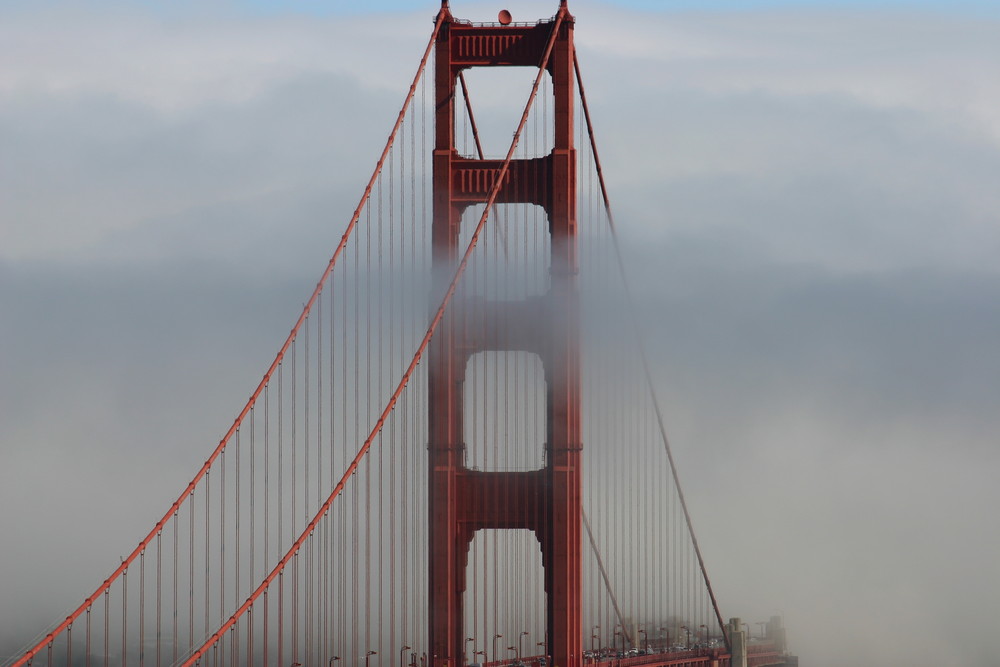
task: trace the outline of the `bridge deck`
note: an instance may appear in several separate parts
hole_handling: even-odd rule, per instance
[[[626,657],[607,655],[596,658],[586,658],[584,664],[599,667],[687,667],[728,665],[731,654],[721,648],[700,648],[687,650],[665,650],[649,654]],[[785,658],[770,641],[748,645],[747,667],[763,667],[785,664]],[[512,659],[484,663],[481,667],[542,667],[546,664],[542,656],[531,656],[520,659]]]

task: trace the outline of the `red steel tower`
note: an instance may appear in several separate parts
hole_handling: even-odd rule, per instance
[[[433,253],[436,273],[450,273],[458,262],[461,215],[468,206],[486,202],[504,161],[461,157],[456,148],[455,125],[456,86],[460,72],[471,67],[540,66],[551,43],[546,68],[552,80],[554,145],[549,155],[512,161],[495,201],[536,204],[546,210],[550,240],[549,286],[545,294],[516,301],[492,301],[466,309],[458,298],[436,333],[429,352],[429,637],[432,666],[461,665],[464,648],[463,603],[469,547],[477,529],[527,529],[534,532],[541,546],[546,598],[546,651],[556,667],[582,666],[581,613],[581,447],[576,156],[574,145],[573,21],[563,0],[555,19],[534,24],[470,24],[447,16],[436,41]],[[465,467],[463,392],[467,363],[473,354],[486,351],[529,352],[539,357],[546,381],[546,435],[544,468],[522,472],[485,472]]]

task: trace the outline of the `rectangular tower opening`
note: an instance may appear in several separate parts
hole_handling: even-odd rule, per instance
[[[548,227],[548,216],[544,208],[535,204],[511,203],[494,205],[472,256],[461,285],[461,293],[466,296],[498,301],[514,301],[544,295],[550,288],[551,238]],[[484,204],[469,206],[464,212],[459,240],[459,247],[467,245],[482,215]]]
[[[455,141],[458,152],[464,157],[479,159],[473,126],[473,119],[485,159],[499,159],[506,156],[538,72],[536,67],[474,67],[462,71],[472,110],[471,118],[460,81],[456,87],[455,116]],[[543,76],[514,158],[532,158],[547,155],[553,148],[552,93],[551,77],[547,71]]]
[[[464,384],[466,467],[482,471],[527,471],[544,467],[545,415],[546,391],[544,372],[540,359],[534,354],[522,352],[485,352],[474,355],[468,362]]]
[[[513,665],[519,660],[527,664],[537,664],[537,657],[545,655],[545,611],[544,578],[540,546],[533,532],[528,530],[478,530],[471,543],[466,571],[466,589],[464,597],[464,626],[466,630],[466,660],[470,663],[494,663],[500,661]]]

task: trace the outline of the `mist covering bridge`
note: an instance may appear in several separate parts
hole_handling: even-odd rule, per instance
[[[382,154],[338,245],[292,330],[231,426],[155,525],[84,602],[8,665],[272,667],[519,665],[789,665],[779,619],[773,619],[752,643],[739,618],[725,619],[715,599],[681,491],[628,286],[573,40],[574,19],[564,1],[551,19],[519,24],[503,11],[495,24],[455,19],[444,2]],[[506,119],[476,118],[475,98],[498,90],[489,80],[500,68],[524,73],[525,88]]]

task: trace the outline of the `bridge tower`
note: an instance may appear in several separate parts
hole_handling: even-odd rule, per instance
[[[573,21],[563,0],[556,20],[531,24],[469,24],[447,16],[435,44],[435,144],[433,156],[433,259],[436,275],[450,275],[458,261],[461,215],[468,206],[485,203],[504,161],[462,157],[456,149],[455,123],[456,85],[460,73],[470,67],[539,66],[552,39],[552,47],[546,67],[552,81],[554,146],[549,155],[513,160],[495,201],[503,203],[533,203],[546,211],[550,238],[549,286],[545,294],[518,301],[496,301],[467,308],[457,299],[439,328],[429,350],[429,633],[431,665],[461,665],[464,652],[463,599],[469,550],[476,530],[532,530],[541,546],[546,602],[546,652],[558,667],[581,666],[581,433],[577,266],[577,212],[576,155],[574,143]],[[519,472],[470,470],[465,464],[463,393],[467,362],[473,354],[487,351],[536,353],[544,370],[546,433],[544,468]]]

